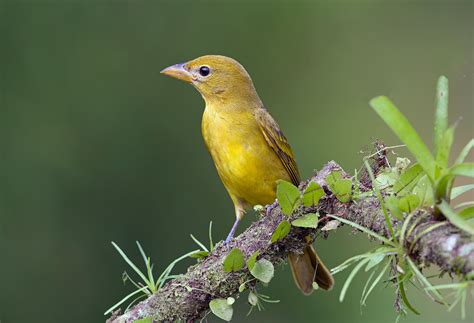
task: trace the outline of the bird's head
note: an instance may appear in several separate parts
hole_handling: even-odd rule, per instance
[[[245,100],[259,100],[252,81],[249,75],[242,65],[232,58],[218,55],[205,55],[185,63],[173,65],[162,70],[161,73],[168,76],[190,83],[200,92],[206,102],[220,101]]]

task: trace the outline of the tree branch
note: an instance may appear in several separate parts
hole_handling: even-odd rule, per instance
[[[250,285],[257,283],[246,268],[237,272],[225,273],[222,264],[229,250],[236,247],[242,251],[247,259],[255,251],[260,250],[260,258],[264,258],[277,265],[285,262],[289,253],[301,254],[306,245],[304,237],[308,237],[313,241],[317,235],[328,235],[319,229],[328,221],[323,218],[325,214],[335,215],[358,224],[390,239],[390,237],[378,199],[370,194],[366,197],[346,203],[341,203],[330,191],[325,182],[326,176],[338,169],[347,177],[340,166],[334,162],[328,162],[323,169],[308,180],[300,184],[300,190],[304,189],[310,181],[315,181],[323,187],[326,193],[317,206],[309,208],[303,207],[290,218],[292,220],[308,213],[318,211],[322,218],[318,229],[292,227],[290,233],[282,240],[276,243],[269,242],[276,227],[284,217],[277,202],[266,206],[263,212],[263,216],[227,245],[219,243],[210,255],[189,268],[186,274],[169,282],[149,298],[139,303],[123,314],[115,313],[106,322],[113,323],[133,322],[138,319],[150,317],[157,321],[173,321],[177,320],[192,321],[203,317],[209,309],[209,302],[215,298],[225,298],[237,295],[240,284],[250,280]],[[404,245],[405,253],[420,266],[434,264],[440,267],[442,271],[455,274],[464,275],[474,271],[474,241],[470,235],[453,226],[449,222],[436,220],[432,210],[420,209],[411,216]],[[371,159],[371,166],[375,175],[387,165],[385,153],[379,153]],[[368,174],[364,171],[359,175],[361,192],[371,192],[372,185]],[[403,222],[392,219],[392,226],[400,228]]]

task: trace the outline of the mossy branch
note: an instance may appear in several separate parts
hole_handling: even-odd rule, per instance
[[[290,253],[302,253],[306,245],[304,237],[309,237],[311,241],[315,239],[321,228],[330,218],[324,218],[325,214],[333,215],[353,222],[389,239],[391,236],[378,198],[372,194],[344,203],[340,202],[331,192],[325,180],[328,175],[335,171],[341,171],[344,177],[347,175],[338,164],[332,161],[325,165],[322,170],[300,185],[301,192],[311,180],[317,182],[327,192],[315,207],[302,207],[291,216],[291,220],[316,211],[321,215],[318,229],[302,228],[292,226],[289,234],[283,239],[275,243],[270,243],[272,234],[285,215],[283,215],[277,202],[266,206],[262,212],[263,216],[227,245],[220,242],[208,256],[187,269],[187,273],[167,283],[154,294],[136,305],[123,314],[115,313],[106,321],[110,323],[129,322],[144,318],[151,318],[155,321],[193,321],[203,317],[209,310],[209,302],[216,298],[225,298],[238,295],[239,286],[244,282],[250,281],[249,285],[256,284],[256,280],[246,268],[236,272],[224,272],[222,264],[230,249],[237,247],[242,251],[247,259],[256,251],[260,252],[259,258],[264,258],[276,265],[284,263]],[[392,228],[401,228],[405,220],[410,222],[406,224],[407,231],[403,241],[404,253],[420,267],[435,264],[444,272],[463,276],[474,271],[474,242],[472,236],[452,225],[447,221],[438,221],[432,209],[419,209],[402,220],[391,216]],[[372,157],[370,164],[375,176],[388,166],[385,153],[379,153]],[[360,175],[359,189],[363,192],[372,191],[372,183],[368,173],[364,171]]]

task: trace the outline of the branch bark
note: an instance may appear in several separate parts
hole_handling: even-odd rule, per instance
[[[139,303],[123,314],[115,313],[106,321],[110,323],[127,323],[142,318],[151,317],[157,321],[173,321],[177,320],[192,321],[203,317],[209,310],[209,302],[215,298],[225,298],[237,295],[240,284],[250,280],[255,284],[252,276],[246,268],[237,272],[225,273],[222,264],[229,250],[236,247],[243,251],[246,259],[257,250],[261,251],[259,258],[264,258],[277,265],[285,262],[290,253],[301,254],[306,245],[304,237],[309,237],[312,242],[320,232],[320,229],[327,220],[320,221],[319,229],[312,229],[293,227],[288,235],[282,240],[276,243],[269,242],[276,227],[285,216],[281,212],[278,203],[274,203],[265,207],[262,217],[251,225],[248,229],[228,244],[219,243],[210,255],[189,268],[186,274],[165,284],[159,291],[147,299]],[[404,241],[405,254],[421,266],[436,265],[443,271],[454,274],[465,275],[474,271],[474,241],[470,235],[461,231],[446,221],[437,221],[432,210],[422,209],[413,214],[408,225],[411,229]],[[370,196],[346,203],[341,203],[329,190],[325,181],[326,176],[337,169],[347,176],[336,162],[328,162],[322,170],[300,185],[300,190],[304,189],[310,181],[315,181],[323,187],[327,194],[322,198],[317,206],[309,208],[303,207],[289,220],[297,218],[305,214],[317,211],[323,219],[326,213],[335,215],[358,224],[390,239],[390,237],[378,199],[374,196]],[[386,154],[378,154],[371,159],[371,166],[375,174],[386,166]],[[360,190],[365,191],[371,190],[371,180],[363,171],[360,175]],[[392,220],[393,227],[401,227],[403,221]]]

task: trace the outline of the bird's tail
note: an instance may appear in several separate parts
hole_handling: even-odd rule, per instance
[[[313,291],[313,281],[317,283],[319,287],[325,290],[331,290],[334,284],[334,280],[329,270],[320,259],[312,245],[308,245],[302,255],[294,254],[289,254],[289,262],[296,285],[305,295],[310,295]]]

